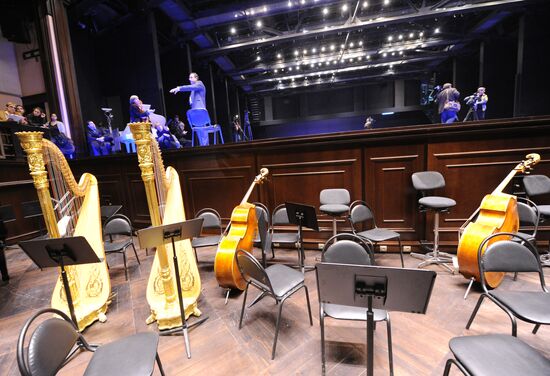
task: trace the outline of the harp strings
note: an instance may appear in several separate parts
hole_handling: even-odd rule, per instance
[[[73,236],[83,199],[75,195],[70,189],[68,184],[63,177],[60,166],[61,166],[60,156],[58,154],[51,152],[48,148],[44,148],[44,153],[50,185],[51,196],[59,231],[62,236]]]
[[[166,193],[167,195],[165,184],[165,174],[164,167],[161,155],[157,144],[156,146],[156,140],[152,140],[151,151],[153,158],[154,168],[155,182],[158,202],[161,218],[164,218],[164,214],[166,201]]]

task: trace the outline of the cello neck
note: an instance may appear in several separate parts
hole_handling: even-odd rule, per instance
[[[495,189],[492,193],[493,194],[498,194],[502,192],[506,187],[512,179],[513,179],[517,172],[517,169],[513,169],[499,185]]]
[[[248,190],[243,198],[241,202],[241,204],[247,203],[250,196],[256,184],[256,181],[253,181]]]

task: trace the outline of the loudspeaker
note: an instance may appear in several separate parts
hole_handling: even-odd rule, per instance
[[[20,43],[27,44],[31,43],[31,40],[29,30],[30,26],[24,17],[22,17],[18,12],[11,10],[6,11],[8,12],[0,12],[0,26],[2,34],[7,40],[16,43]]]

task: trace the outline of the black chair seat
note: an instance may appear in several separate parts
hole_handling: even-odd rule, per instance
[[[198,247],[202,247],[218,245],[220,241],[221,237],[221,235],[210,235],[212,236],[208,236],[196,238],[195,237],[192,241],[192,247],[196,248]]]
[[[323,309],[326,316],[329,316],[335,319],[346,320],[363,321],[367,321],[367,309],[358,307],[346,306],[335,304],[331,304],[325,303],[323,305]],[[387,316],[387,310],[373,309],[374,317],[374,321],[381,321],[386,320]]]
[[[294,244],[298,242],[299,241],[299,237],[298,233],[276,233],[276,232],[272,234],[272,237],[271,242],[274,243],[283,243]]]
[[[325,204],[320,206],[320,211],[326,214],[331,215],[341,215],[348,212],[349,208],[349,206],[348,205],[338,204]]]
[[[273,288],[274,293],[278,297],[282,297],[290,291],[294,289],[300,284],[304,282],[304,278],[303,274],[299,271],[291,268],[287,266],[279,264],[275,264],[268,267],[265,271],[268,276]]]
[[[456,201],[452,199],[446,197],[436,196],[427,196],[419,199],[418,202],[421,205],[427,208],[434,209],[444,209],[456,206]]]
[[[488,293],[495,297],[509,308],[514,314],[514,315],[523,320],[544,324],[550,324],[550,293],[546,293],[541,291],[505,291],[495,290]]]
[[[124,249],[132,244],[132,240],[130,239],[125,239],[127,240],[117,241],[112,242],[108,241],[104,242],[104,247],[105,253],[116,252],[118,252],[124,250]]]
[[[550,360],[546,358],[536,350],[515,337],[511,336],[498,334],[498,335],[467,336],[454,338],[450,341],[449,346],[455,357],[467,370],[472,375],[525,376],[546,375],[550,375]]]
[[[357,235],[365,238],[370,240],[374,242],[380,242],[399,237],[399,233],[394,231],[382,228],[374,228],[369,230],[358,232]]]
[[[151,375],[153,373],[158,343],[158,333],[149,332],[147,333],[139,333],[116,341],[99,347],[95,352],[84,374],[86,376]],[[141,354],[137,358],[135,354]]]

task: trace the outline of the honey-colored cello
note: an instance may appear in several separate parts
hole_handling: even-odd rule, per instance
[[[486,195],[483,199],[477,212],[477,217],[466,226],[459,242],[457,253],[459,267],[459,271],[465,278],[480,281],[478,261],[478,247],[485,238],[493,234],[501,232],[514,233],[518,231],[519,225],[519,221],[516,196],[506,194],[502,192],[515,175],[520,172],[523,173],[530,170],[540,161],[540,155],[533,153],[527,155],[525,160],[519,163],[507,176],[491,194]],[[498,272],[489,272],[484,274],[488,285],[494,288],[500,284],[504,276],[504,273]],[[508,236],[497,236],[488,243],[509,239]]]
[[[269,173],[267,168],[262,168],[259,175],[257,175],[249,188],[240,204],[233,209],[228,233],[222,237],[217,250],[214,266],[215,275],[219,285],[224,288],[245,290],[246,284],[241,275],[235,260],[235,254],[237,250],[252,251],[257,223],[255,205],[247,202],[256,184],[261,184]]]

